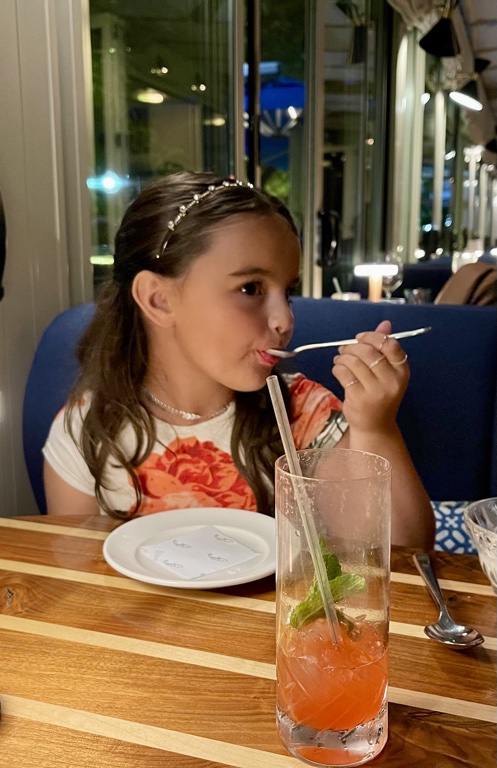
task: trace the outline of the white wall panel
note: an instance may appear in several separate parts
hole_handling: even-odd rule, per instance
[[[0,515],[5,516],[37,513],[25,467],[22,442],[22,405],[25,383],[38,338],[52,317],[68,305],[69,298],[63,179],[61,169],[62,152],[57,52],[53,9],[50,0],[19,0],[2,3],[2,23],[0,27],[0,102],[3,108],[0,123],[0,184],[5,210],[7,230],[7,260],[4,280],[5,296],[0,305],[0,394],[2,405],[0,420]]]

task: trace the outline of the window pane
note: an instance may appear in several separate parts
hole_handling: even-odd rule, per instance
[[[356,2],[326,0],[326,11],[324,74],[325,83],[322,232],[323,296],[330,295],[334,290],[332,279],[337,276],[344,291],[350,287],[353,264],[362,261],[374,261],[378,258],[383,236],[382,225],[384,218],[382,208],[384,177],[385,120],[384,90],[389,66],[386,44],[386,20],[384,4],[371,3],[367,0]]]
[[[156,177],[182,170],[212,171],[224,177],[234,171],[234,116],[233,100],[235,69],[233,65],[233,0],[184,0],[180,3],[166,0],[90,0],[95,140],[95,173],[88,181],[93,202],[93,239],[92,258],[95,286],[99,284],[111,268],[114,236],[125,209],[136,195]]]
[[[304,197],[303,192],[303,150],[305,91],[304,80],[305,6],[302,0],[271,0],[261,3],[261,37],[260,144],[261,186],[269,193],[275,195],[288,205],[299,229],[302,230]]]

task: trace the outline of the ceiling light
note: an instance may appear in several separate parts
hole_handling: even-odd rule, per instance
[[[420,47],[428,53],[438,58],[447,57],[454,57],[460,53],[460,47],[456,35],[453,23],[450,17],[452,8],[450,0],[445,3],[442,17],[424,36],[419,42]]]
[[[469,81],[461,89],[451,91],[449,95],[452,100],[464,108],[475,111],[482,111],[483,105],[479,97],[477,83],[478,76],[488,67],[491,62],[487,59],[476,57],[474,60],[474,70]]]
[[[451,100],[464,108],[474,111],[482,111],[483,106],[479,98],[476,80],[476,73],[470,81],[459,90],[454,90],[449,93]]]

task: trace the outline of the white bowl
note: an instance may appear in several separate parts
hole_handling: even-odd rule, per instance
[[[466,508],[464,512],[465,524],[468,532],[477,548],[482,569],[492,584],[493,590],[497,593],[497,498],[490,498],[470,503]]]

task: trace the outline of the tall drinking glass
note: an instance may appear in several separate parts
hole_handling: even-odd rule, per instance
[[[387,741],[387,665],[389,602],[391,489],[391,464],[379,456],[354,449],[300,450],[298,456],[303,477],[290,474],[285,456],[276,461],[277,573],[277,634],[276,638],[277,720],[280,737],[286,749],[297,758],[315,766],[356,766],[375,758]],[[302,519],[302,513],[312,516],[329,581],[340,632],[335,642],[332,628],[326,618]]]

